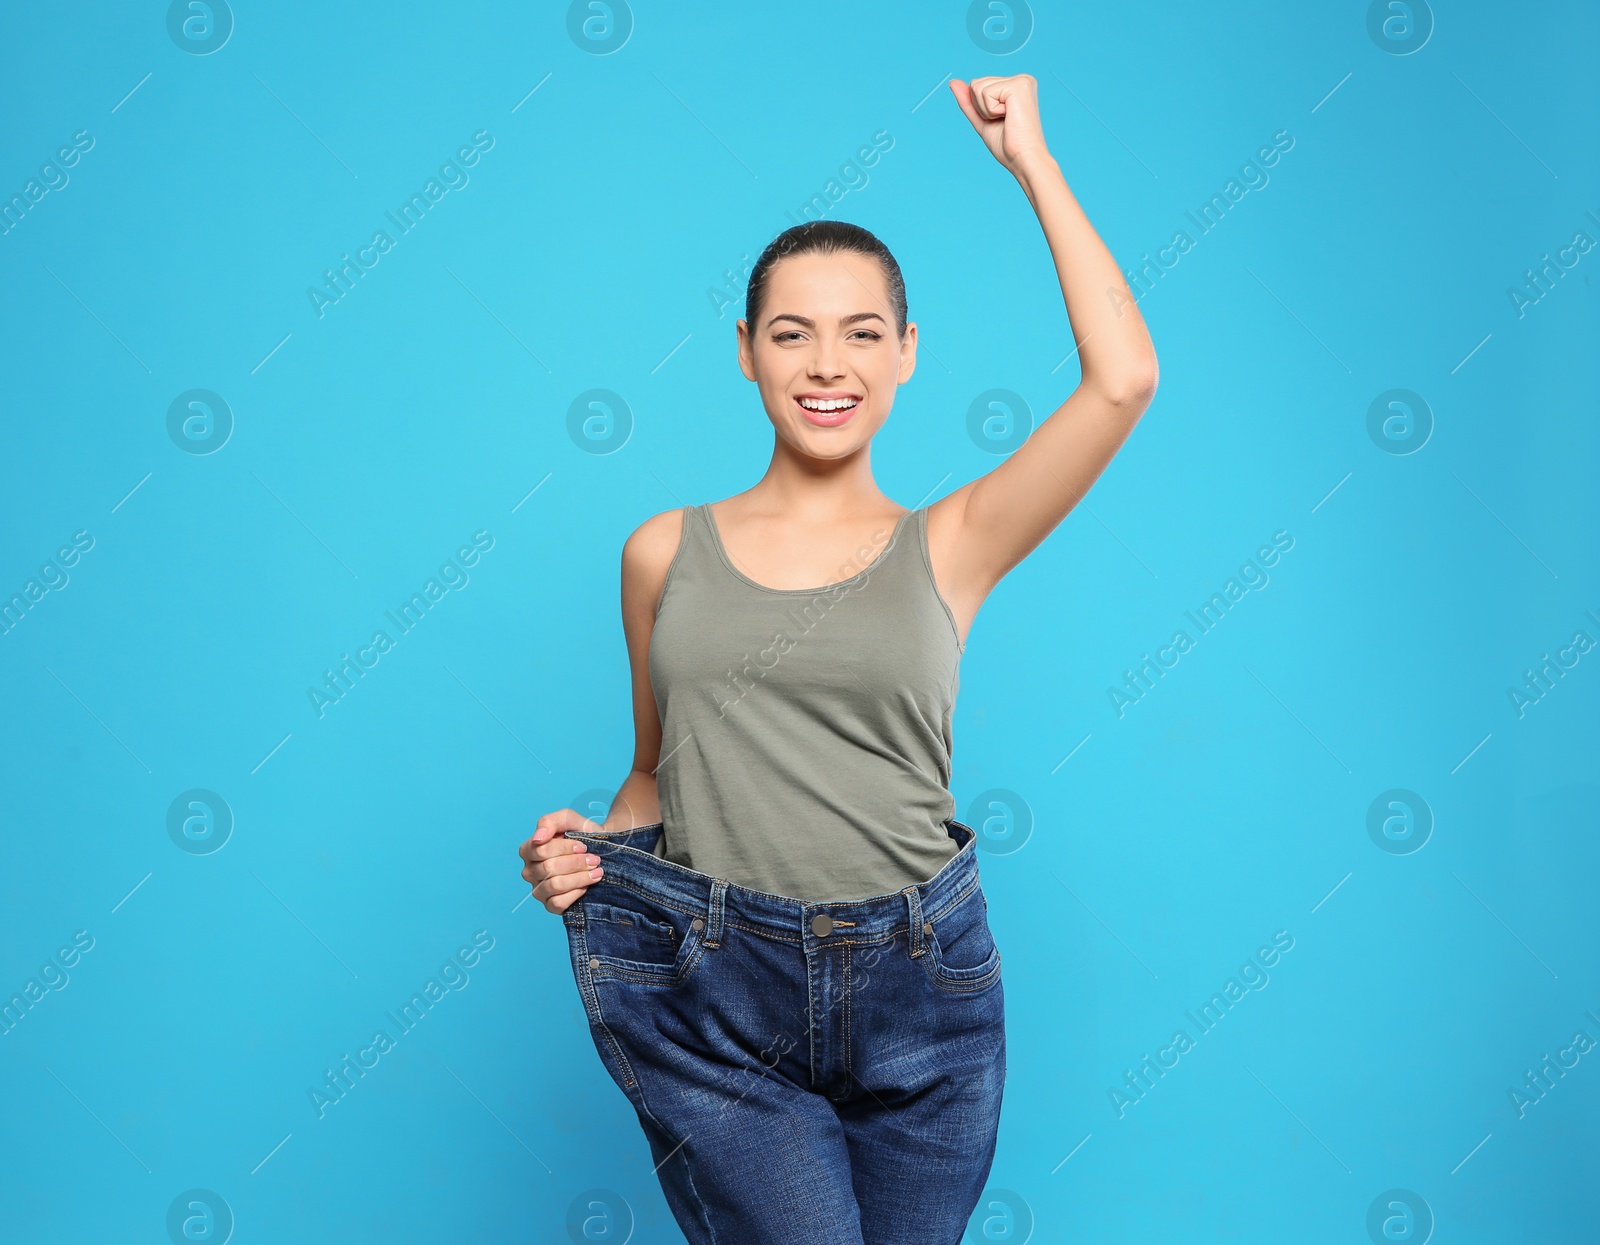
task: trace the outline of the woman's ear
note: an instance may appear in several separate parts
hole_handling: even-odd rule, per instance
[[[755,381],[753,354],[753,346],[747,321],[742,318],[736,321],[737,350],[740,369],[747,380]]]
[[[901,360],[897,384],[907,383],[914,371],[916,363],[917,327],[914,322],[908,322],[905,335],[901,342]]]

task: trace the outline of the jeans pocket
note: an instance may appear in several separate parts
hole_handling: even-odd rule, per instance
[[[591,981],[615,979],[643,984],[676,986],[686,981],[702,957],[705,922],[702,917],[660,902],[644,894],[602,881],[570,907],[580,928]]]
[[[939,915],[927,918],[930,929],[925,931],[925,966],[934,985],[949,992],[968,993],[988,988],[1000,979],[1001,957],[987,921],[987,903],[980,889],[975,887],[965,897]]]
[[[631,1095],[637,1084],[637,1077],[615,1033],[607,1025],[595,987],[595,971],[591,966],[598,962],[589,957],[585,944],[586,926],[578,903],[567,907],[563,914],[575,979],[595,1047],[608,1074],[625,1093]]]

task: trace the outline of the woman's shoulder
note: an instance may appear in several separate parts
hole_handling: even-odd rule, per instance
[[[622,552],[622,569],[625,578],[638,576],[648,583],[661,584],[677,552],[686,523],[689,508],[684,507],[661,512],[645,520],[625,540]]]

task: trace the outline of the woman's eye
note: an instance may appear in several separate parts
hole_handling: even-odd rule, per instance
[[[880,341],[882,335],[872,330],[861,329],[850,332],[847,339],[860,340],[870,343]],[[785,343],[799,340],[804,336],[799,330],[790,330],[774,334],[772,340],[776,343]]]

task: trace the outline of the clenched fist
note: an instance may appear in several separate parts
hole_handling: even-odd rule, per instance
[[[1049,156],[1041,126],[1036,79],[1027,73],[1004,77],[980,77],[968,82],[953,78],[949,84],[957,102],[995,158],[1014,175],[1030,159]]]

